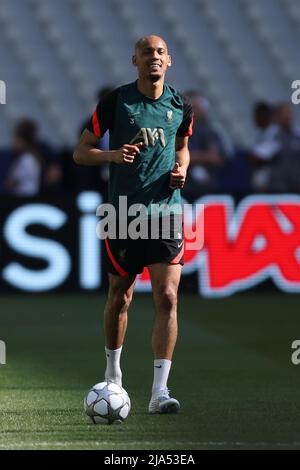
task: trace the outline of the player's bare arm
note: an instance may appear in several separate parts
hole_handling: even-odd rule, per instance
[[[73,158],[76,163],[80,165],[94,166],[107,163],[128,164],[132,164],[137,154],[139,154],[143,143],[138,143],[134,145],[124,144],[120,149],[107,151],[103,151],[98,148],[99,139],[91,132],[87,129],[85,129],[82,134],[73,154]]]
[[[187,171],[190,161],[190,156],[188,146],[188,142],[189,136],[182,137],[178,136],[176,138],[175,149],[176,153],[175,160],[175,164],[170,175],[170,188],[172,189],[183,188],[186,178]]]

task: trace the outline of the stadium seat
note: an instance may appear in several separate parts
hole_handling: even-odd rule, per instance
[[[8,84],[9,105],[0,112],[6,117],[0,121],[0,142],[6,145],[15,119],[23,115],[29,115],[40,121],[43,131],[52,142],[73,145],[76,139],[78,127],[83,117],[90,113],[95,103],[95,93],[102,86],[109,84],[114,86],[134,80],[136,75],[131,63],[132,46],[140,36],[153,32],[164,37],[174,58],[167,80],[181,90],[196,88],[208,98],[217,117],[238,144],[248,144],[253,141],[254,131],[250,111],[255,100],[262,99],[274,101],[289,99],[291,82],[300,76],[297,48],[292,46],[300,40],[300,5],[298,0],[225,0],[192,0],[185,2],[178,0],[144,0],[142,9],[140,0],[70,0],[62,2],[58,0],[45,1],[35,0],[2,0],[0,12],[0,27],[1,80],[6,80]]]

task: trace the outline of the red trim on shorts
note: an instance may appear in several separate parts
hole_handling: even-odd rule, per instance
[[[93,128],[94,132],[95,135],[100,138],[101,136],[100,126],[99,123],[97,115],[97,114],[96,110],[93,114],[92,119]]]
[[[176,254],[176,257],[172,260],[171,260],[170,264],[178,264],[180,261],[184,253],[184,242],[181,250],[177,256]]]
[[[129,275],[118,263],[114,257],[110,249],[107,238],[106,240],[105,238],[105,243],[108,255],[114,267],[121,276],[124,277]]]

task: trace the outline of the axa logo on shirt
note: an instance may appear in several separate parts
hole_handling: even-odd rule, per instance
[[[130,144],[133,144],[139,142],[143,142],[145,146],[150,146],[154,147],[158,141],[159,142],[160,142],[163,148],[166,145],[165,140],[164,130],[161,128],[153,128],[155,129],[147,128],[141,128],[130,142]]]

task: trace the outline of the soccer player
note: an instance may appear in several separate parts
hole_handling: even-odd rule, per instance
[[[119,209],[119,196],[127,196],[128,207],[133,204],[142,204],[148,208],[151,218],[151,204],[170,205],[180,202],[180,190],[185,182],[189,160],[188,139],[192,132],[193,117],[191,104],[177,91],[165,82],[165,73],[172,64],[167,45],[163,39],[152,34],[139,40],[136,44],[132,61],[138,72],[138,78],[135,82],[119,87],[100,101],[87,127],[83,132],[74,153],[75,163],[83,165],[100,165],[108,162],[110,166],[109,201],[115,208]],[[136,275],[143,271],[144,266],[148,267],[151,279],[155,309],[152,343],[154,358],[154,376],[151,399],[149,405],[149,413],[173,413],[179,410],[180,404],[176,399],[170,397],[167,383],[174,349],[177,337],[177,295],[183,261],[183,236],[182,231],[165,239],[160,230],[159,239],[106,238],[105,242],[109,263],[109,291],[104,313],[104,323],[107,364],[105,375],[106,380],[122,385],[122,373],[120,367],[120,358],[127,325],[127,312],[132,299]],[[110,134],[110,151],[102,151],[98,149],[98,141],[107,129]]]

